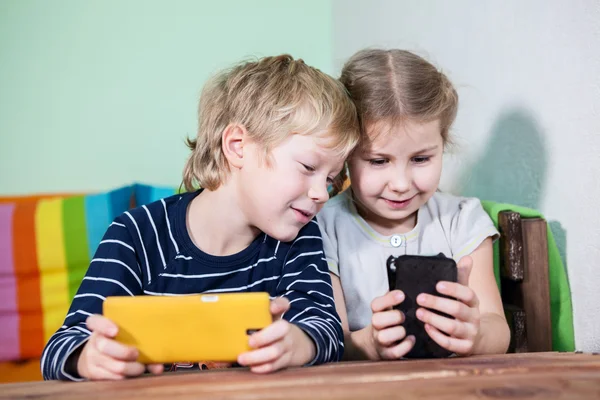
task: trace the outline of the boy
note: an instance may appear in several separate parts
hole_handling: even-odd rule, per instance
[[[114,341],[117,326],[101,315],[102,301],[109,295],[173,295],[254,291],[267,291],[273,300],[270,309],[275,322],[249,337],[253,350],[240,355],[237,362],[257,373],[271,372],[285,367],[317,364],[342,359],[343,337],[340,319],[336,312],[319,229],[314,217],[328,198],[327,188],[341,172],[344,160],[357,143],[359,132],[355,108],[340,82],[286,54],[241,64],[217,76],[205,86],[200,100],[198,138],[187,141],[192,153],[184,169],[184,182],[187,192],[124,213],[111,224],[100,244],[62,326],[46,344],[41,362],[44,379],[118,379],[142,374],[147,367],[136,362],[138,351]],[[163,365],[149,365],[150,372],[161,373]]]

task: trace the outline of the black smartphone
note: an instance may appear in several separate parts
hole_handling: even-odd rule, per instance
[[[390,290],[398,289],[404,292],[405,300],[395,308],[404,313],[405,317],[404,326],[408,335],[414,335],[416,340],[413,349],[404,356],[408,358],[440,358],[447,357],[453,353],[438,345],[427,333],[422,322],[416,317],[416,311],[419,307],[416,301],[417,296],[422,293],[443,297],[448,297],[438,293],[435,287],[439,281],[457,282],[457,268],[456,261],[441,254],[434,256],[421,256],[405,255],[397,257],[390,256],[386,263]],[[453,317],[435,310],[431,311],[449,318]]]

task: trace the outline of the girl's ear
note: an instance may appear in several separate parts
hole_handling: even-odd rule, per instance
[[[230,166],[234,168],[239,168],[243,167],[244,157],[243,149],[245,140],[247,140],[247,130],[243,125],[237,124],[229,124],[224,130],[222,136],[222,150]]]

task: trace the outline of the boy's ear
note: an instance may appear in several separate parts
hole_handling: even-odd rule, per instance
[[[243,125],[237,124],[229,124],[224,130],[222,136],[222,150],[230,165],[235,168],[242,168],[244,159],[243,156],[243,150],[244,144],[247,139],[247,130]]]

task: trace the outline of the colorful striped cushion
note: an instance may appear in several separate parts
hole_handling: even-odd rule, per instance
[[[167,197],[171,196],[179,192],[178,188],[169,186],[155,186],[143,184],[134,184],[136,206],[140,206],[154,202]]]
[[[106,193],[64,197],[29,197],[0,200],[0,327],[0,361],[40,357],[43,347],[48,339],[61,325],[93,255],[110,222],[118,215],[129,209],[132,204],[133,186],[128,186]]]

